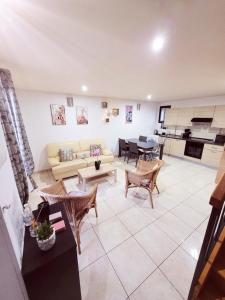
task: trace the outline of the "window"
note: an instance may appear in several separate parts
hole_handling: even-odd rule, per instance
[[[166,109],[170,109],[172,107],[169,105],[167,106],[160,106],[159,113],[158,123],[164,123],[165,117],[165,115]]]

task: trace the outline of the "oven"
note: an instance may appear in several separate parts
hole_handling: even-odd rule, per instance
[[[186,141],[186,143],[184,155],[187,156],[199,159],[203,158],[202,157],[203,149],[204,147],[204,143],[196,141],[193,141],[189,140],[191,141]]]

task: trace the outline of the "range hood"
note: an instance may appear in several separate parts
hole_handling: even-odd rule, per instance
[[[213,120],[213,118],[207,118],[195,117],[191,119],[191,122],[196,123],[201,123],[199,122],[204,123],[211,123]]]

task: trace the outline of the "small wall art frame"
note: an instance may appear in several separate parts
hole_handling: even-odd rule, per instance
[[[133,119],[133,106],[129,105],[126,105],[125,108],[125,119],[126,123],[132,123]]]
[[[66,125],[65,107],[64,105],[55,104],[51,104],[50,107],[52,119],[52,124],[55,125]]]
[[[117,108],[113,108],[112,111],[112,115],[114,116],[118,116],[119,114],[119,109]]]
[[[76,113],[77,125],[87,125],[88,123],[88,109],[86,107],[78,106],[76,108]]]

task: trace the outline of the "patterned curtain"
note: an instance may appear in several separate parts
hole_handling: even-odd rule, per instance
[[[20,109],[18,101],[16,97],[15,91],[13,83],[10,72],[4,69],[0,69],[0,112],[1,122],[3,129],[11,162],[15,178],[16,183],[20,197],[21,201],[23,204],[28,201],[29,193],[27,177],[28,176],[34,189],[37,187],[32,177],[32,175],[34,168],[34,164],[32,155],[25,129]]]

